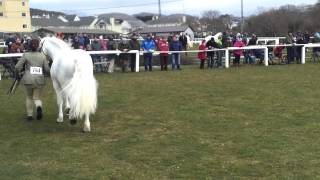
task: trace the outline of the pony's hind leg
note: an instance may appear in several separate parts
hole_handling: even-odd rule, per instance
[[[59,110],[58,118],[57,121],[58,123],[62,123],[63,121],[63,100],[62,95],[58,94],[57,95],[57,102]]]
[[[63,122],[63,110],[62,112],[63,104],[63,98],[61,93],[60,88],[56,81],[53,79],[52,78],[53,82],[53,86],[56,92],[57,98],[57,103],[59,111],[58,116],[57,122],[59,123]]]
[[[65,111],[66,115],[69,115],[70,113],[70,105],[69,101],[67,97],[65,97]]]
[[[86,114],[85,116],[84,125],[83,132],[90,132],[91,130],[90,125],[89,114]]]
[[[73,117],[71,116],[73,115],[70,115],[71,110],[69,101],[68,97],[65,97],[65,112],[66,114],[69,118],[70,124],[73,125],[77,124],[77,119]]]

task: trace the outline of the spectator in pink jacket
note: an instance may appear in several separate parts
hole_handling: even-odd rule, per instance
[[[100,50],[107,50],[107,42],[102,35],[100,36],[99,37]]]
[[[233,65],[238,66],[240,66],[240,58],[243,52],[243,50],[234,50],[233,53],[235,57],[234,62],[233,60]],[[235,44],[234,42],[234,47],[243,47],[245,46],[243,42],[242,43],[242,38],[239,36],[238,35]]]

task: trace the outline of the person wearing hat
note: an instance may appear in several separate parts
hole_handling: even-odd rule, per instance
[[[153,53],[155,50],[156,46],[151,34],[150,34],[146,37],[148,38],[144,40],[141,45],[141,48],[144,52],[144,61],[145,71],[152,71],[152,61]]]
[[[132,36],[130,41],[129,42],[129,49],[132,50],[138,50],[139,52],[140,48],[140,44],[138,40],[138,36],[134,33]],[[130,57],[130,62],[131,72],[135,72],[136,60],[136,54],[131,54]]]
[[[122,70],[122,72],[127,72],[127,68],[129,64],[129,55],[128,53],[130,49],[128,41],[126,40],[124,36],[122,36],[121,39],[120,44],[119,42],[118,49],[122,52],[119,56],[120,61]]]
[[[182,47],[181,43],[176,35],[175,37],[174,35],[172,43],[170,45],[169,49],[170,51],[174,51],[174,53],[172,53],[172,70],[178,69],[176,70],[181,70],[180,63],[181,65],[180,53],[177,51],[182,51]]]
[[[166,71],[168,70],[167,65],[168,67],[168,57],[169,45],[167,41],[164,37],[165,36],[162,36],[158,43],[158,49],[161,51],[160,56],[160,61],[161,71]]]
[[[39,40],[33,38],[30,42],[30,46],[31,52],[25,52],[18,62],[15,67],[17,76],[20,79],[19,73],[24,71],[23,77],[21,79],[25,87],[26,98],[26,102],[27,120],[33,120],[33,103],[35,103],[37,113],[35,117],[39,120],[43,119],[42,118],[42,102],[40,98],[41,96],[42,90],[45,84],[44,73],[49,73],[50,70],[45,55],[44,55],[38,51],[39,44]]]
[[[212,38],[206,43],[206,47],[208,50],[212,50],[207,52],[208,62],[208,68],[211,68],[212,70],[214,63],[214,53],[213,49],[216,47],[216,43],[214,37],[210,37]]]

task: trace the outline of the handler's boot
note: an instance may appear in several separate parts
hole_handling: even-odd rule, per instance
[[[43,116],[42,111],[42,107],[38,106],[37,109],[37,117],[36,115],[37,120],[41,120]]]
[[[39,120],[41,120],[43,116],[42,107],[42,101],[40,100],[35,100],[36,110],[37,115],[36,113],[36,119]]]

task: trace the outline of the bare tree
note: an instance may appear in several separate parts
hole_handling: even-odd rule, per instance
[[[233,25],[233,21],[234,17],[233,16],[228,14],[223,14],[225,15],[221,15],[219,18],[221,21],[224,27],[223,28],[227,30],[231,30]]]
[[[216,32],[217,30],[218,18],[220,16],[220,12],[215,10],[207,10],[209,11],[205,11],[202,13],[202,17],[201,20],[203,24],[204,22],[207,26],[207,29],[212,32]]]

